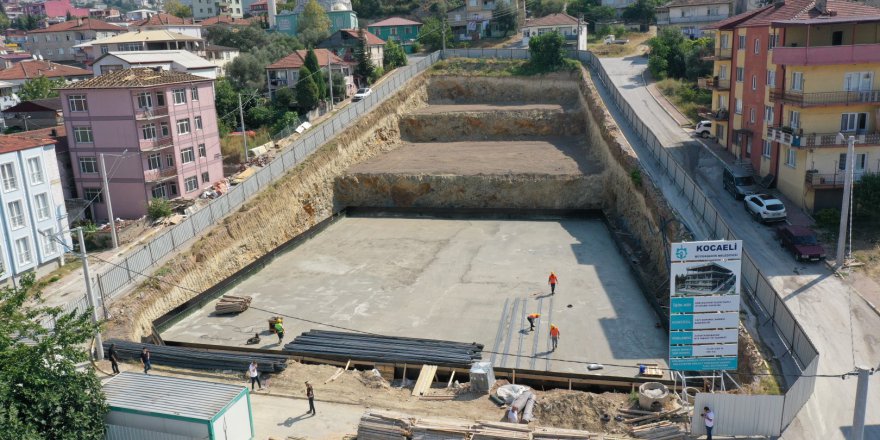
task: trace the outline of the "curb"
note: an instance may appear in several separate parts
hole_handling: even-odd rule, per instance
[[[677,119],[660,101],[651,91],[648,85],[647,80],[643,71],[640,75],[642,79],[645,88],[648,93],[652,98],[669,117],[682,129],[686,126],[691,125],[691,121],[689,119],[687,124],[687,125],[684,125],[679,124]],[[683,114],[680,116],[684,116]]]

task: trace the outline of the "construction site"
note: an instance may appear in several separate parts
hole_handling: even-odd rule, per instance
[[[109,336],[176,347],[270,356],[285,355],[297,365],[322,364],[339,368],[334,378],[373,370],[383,384],[411,388],[414,399],[463,403],[504,384],[522,384],[542,391],[533,420],[541,426],[635,435],[644,424],[640,438],[683,438],[689,416],[666,394],[640,406],[628,397],[646,384],[661,386],[665,392],[685,391],[668,372],[668,242],[691,239],[658,190],[647,180],[584,70],[529,77],[492,77],[457,66],[453,76],[441,64],[417,77],[195,243],[190,251],[173,258],[160,270],[157,280],[144,282],[136,293],[113,305]],[[721,292],[737,281],[724,268],[694,269],[676,279],[682,290]],[[744,385],[768,367],[751,337],[741,328],[739,381]],[[389,425],[413,433],[418,420],[373,412],[364,416],[368,426]],[[491,384],[465,386],[474,362],[491,363]],[[500,410],[481,398],[481,409],[428,413],[477,419]],[[596,436],[541,436],[537,430],[528,435],[471,438],[601,438]],[[406,398],[393,405],[384,399],[382,405],[400,411],[416,405]],[[550,325],[562,331],[556,350],[551,346]],[[559,278],[554,294],[547,282],[551,271]],[[277,338],[276,318],[283,322],[284,340]],[[579,395],[558,394],[564,390],[590,391]],[[461,400],[460,392],[478,393]]]

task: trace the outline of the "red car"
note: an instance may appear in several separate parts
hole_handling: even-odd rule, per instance
[[[810,228],[802,226],[787,225],[777,228],[777,236],[780,241],[780,245],[792,253],[796,261],[817,261],[825,259],[826,256],[825,249],[818,243],[815,232]]]

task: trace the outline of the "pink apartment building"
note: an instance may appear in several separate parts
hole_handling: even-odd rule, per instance
[[[218,127],[214,103],[213,80],[186,73],[139,68],[117,71],[71,84],[59,90],[62,103],[75,182],[79,197],[94,201],[91,206],[93,218],[99,221],[107,220],[100,170],[100,155],[104,153],[109,179],[109,184],[114,216],[120,218],[138,218],[146,214],[148,202],[153,198],[196,198],[205,189],[224,177]]]

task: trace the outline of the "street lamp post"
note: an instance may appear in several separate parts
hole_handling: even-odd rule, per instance
[[[92,289],[92,285],[90,277],[89,268],[86,251],[82,227],[76,228],[80,250],[80,256],[82,264],[86,287],[86,292],[90,307],[92,308],[92,322],[96,324],[98,323],[100,319],[98,315],[97,302]],[[98,360],[104,359],[103,342],[100,330],[97,330],[95,335],[96,347],[96,356]]]
[[[854,176],[854,159],[855,153],[854,151],[855,137],[850,135],[847,140],[847,151],[844,172],[844,187],[838,237],[836,269],[839,269],[845,266],[846,252],[846,242],[850,213],[850,201]],[[837,141],[842,141],[844,136],[839,133],[837,137]]]
[[[114,249],[118,248],[118,240],[115,222],[115,219],[112,208],[112,203],[110,195],[110,190],[108,182],[108,173],[106,167],[104,158],[105,154],[101,152],[100,157],[101,172],[103,183],[103,189],[111,230],[112,243]]]

